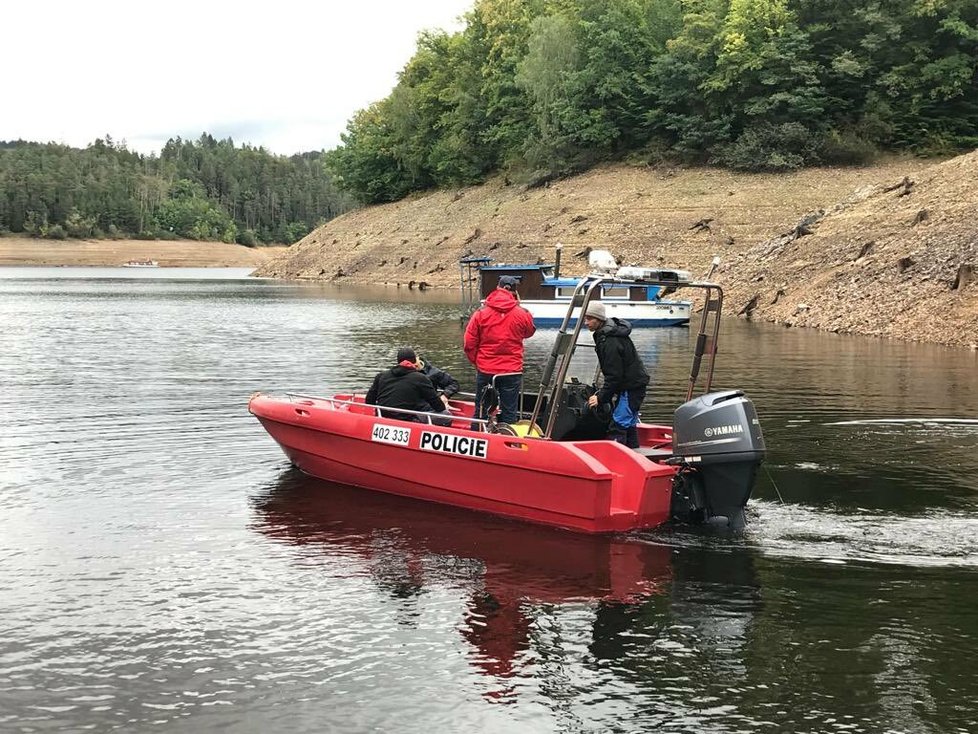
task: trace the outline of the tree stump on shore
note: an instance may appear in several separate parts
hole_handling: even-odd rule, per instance
[[[962,290],[975,280],[975,266],[968,264],[960,264],[955,280],[952,286],[952,290]]]

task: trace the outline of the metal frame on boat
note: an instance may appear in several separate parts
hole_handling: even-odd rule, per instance
[[[522,395],[522,419],[512,426],[476,420],[472,400],[452,400],[450,425],[437,425],[444,417],[415,411],[400,411],[407,419],[393,418],[391,409],[364,403],[360,395],[340,394],[328,397],[255,393],[248,406],[297,468],[322,479],[589,533],[624,531],[654,527],[671,519],[692,522],[709,521],[740,528],[744,522],[744,509],[766,449],[752,402],[738,390],[711,392],[724,293],[718,284],[676,276],[675,272],[631,267],[612,274],[587,276],[578,282],[557,334],[537,392]],[[635,451],[605,437],[605,429],[586,406],[593,387],[567,378],[571,359],[578,345],[586,306],[606,283],[697,289],[705,294],[684,403],[677,408],[672,426],[638,424],[640,448]],[[694,398],[701,371],[705,373],[703,393]]]

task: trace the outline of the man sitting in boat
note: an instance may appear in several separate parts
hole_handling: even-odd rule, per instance
[[[450,414],[430,379],[419,371],[417,354],[412,348],[403,347],[398,350],[396,357],[397,364],[393,367],[377,374],[365,398],[366,403],[388,408],[412,411],[431,412],[446,416]],[[420,416],[395,410],[381,411],[384,417],[419,422],[424,419]]]
[[[639,409],[645,397],[649,376],[630,338],[631,327],[628,321],[616,318],[608,319],[604,304],[599,301],[591,301],[585,311],[585,322],[594,339],[596,352],[603,377],[603,383],[600,389],[588,398],[588,404],[592,409],[602,405],[615,405],[608,437],[631,448],[639,448],[637,425],[639,421]]]
[[[458,382],[451,374],[437,367],[428,361],[423,359],[419,353],[416,363],[418,370],[430,379],[441,399],[446,409],[449,407],[449,401],[451,397],[459,391],[460,387]]]

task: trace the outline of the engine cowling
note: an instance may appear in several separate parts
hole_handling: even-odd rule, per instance
[[[765,442],[753,403],[739,389],[705,394],[676,408],[673,424],[673,452],[682,468],[677,476],[672,503],[673,517],[682,520],[705,520],[742,528],[744,521],[744,509],[755,483],[757,471],[766,454]]]

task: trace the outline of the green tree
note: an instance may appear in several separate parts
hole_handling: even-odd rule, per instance
[[[157,225],[156,213],[167,199],[171,184],[183,179],[200,185],[195,194],[226,214],[230,219],[259,233],[263,242],[285,241],[289,224],[300,222],[309,228],[348,209],[352,202],[337,189],[323,163],[322,151],[285,158],[246,146],[237,149],[230,139],[219,141],[204,133],[198,141],[169,140],[160,157],[139,155],[107,136],[82,150],[59,145],[17,142],[0,144],[0,230],[41,233],[41,228],[57,225],[73,236],[154,236]],[[229,230],[221,227],[224,238]]]
[[[236,227],[226,212],[217,207],[205,198],[203,186],[196,182],[181,178],[171,186],[168,199],[162,203],[157,211],[156,216],[159,228],[181,237],[198,240],[220,240],[226,242],[233,242],[237,234]]]
[[[349,123],[341,138],[343,145],[327,154],[327,165],[341,187],[352,193],[362,202],[370,204],[398,200],[414,189],[409,178],[401,169],[395,152],[396,144],[395,132],[386,113],[390,103],[385,100],[357,113]]]
[[[810,59],[811,51],[807,34],[799,28],[785,0],[733,0],[719,35],[719,50],[715,70],[704,86],[718,95],[718,102],[728,109],[736,137],[748,136],[745,144],[734,148],[752,150],[757,169],[779,170],[792,169],[818,160],[817,143],[827,126],[823,116],[826,102],[816,66]],[[729,152],[720,151],[721,159],[743,165],[751,159]]]
[[[721,32],[728,8],[727,0],[688,0],[683,6],[682,24],[679,33],[666,43],[667,52],[655,58],[647,76],[646,90],[652,100],[645,121],[650,133],[663,140],[668,148],[681,158],[700,160],[706,158],[712,150],[729,141],[734,122],[732,113],[726,109],[709,83],[715,71]]]
[[[534,127],[523,146],[528,166],[549,175],[568,169],[578,149],[565,124],[570,103],[571,89],[578,64],[579,54],[574,22],[564,15],[538,17],[532,20],[526,55],[517,66],[515,82],[529,96]]]
[[[532,131],[530,101],[516,82],[517,68],[526,54],[531,24],[534,18],[543,14],[544,6],[543,0],[478,0],[467,17],[469,41],[481,56],[480,74],[482,81],[479,94],[483,109],[483,131],[480,137],[480,143],[487,146],[497,166],[517,162],[522,155],[524,142]]]
[[[656,103],[656,96],[650,93],[652,70],[657,60],[665,54],[667,41],[681,30],[681,8],[678,0],[584,0],[579,10],[583,57],[575,82],[572,107],[575,111],[575,121],[572,126],[578,146],[584,151],[593,151],[600,155],[611,155],[639,147],[648,140],[652,132],[647,123],[647,113]]]

